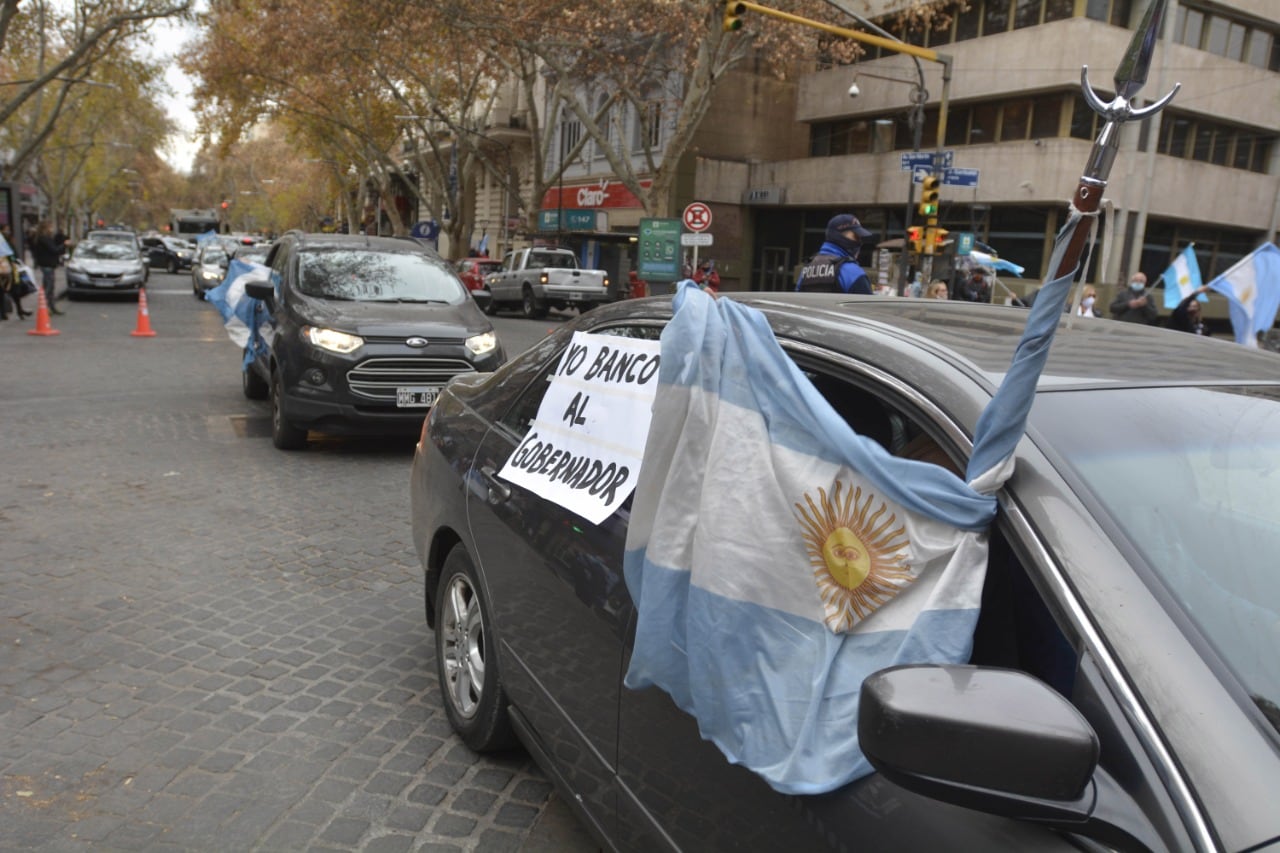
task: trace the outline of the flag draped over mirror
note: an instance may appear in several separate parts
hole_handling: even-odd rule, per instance
[[[266,348],[265,334],[269,340],[270,330],[270,315],[262,301],[246,296],[245,285],[250,282],[268,283],[271,279],[271,269],[259,263],[232,259],[222,283],[206,292],[204,298],[218,309],[224,320],[224,327],[233,343],[245,349],[243,366],[246,370],[253,356]]]
[[[728,299],[714,299],[690,283],[677,290],[675,317],[663,332],[659,389],[631,513],[624,566],[626,582],[639,611],[634,648],[625,682],[629,688],[659,687],[697,720],[701,733],[735,763],[745,765],[784,793],[809,794],[831,790],[872,771],[857,744],[856,714],[862,679],[889,665],[917,662],[956,663],[969,659],[986,568],[987,528],[996,510],[995,492],[1012,471],[1012,458],[1070,283],[1069,275],[1046,285],[1045,298],[1037,299],[1008,375],[977,425],[975,447],[964,479],[933,463],[893,456],[876,441],[855,433],[783,351],[761,313]]]

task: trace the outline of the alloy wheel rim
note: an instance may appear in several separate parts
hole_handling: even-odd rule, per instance
[[[441,627],[442,647],[441,651],[447,694],[451,704],[461,717],[469,719],[475,716],[483,696],[485,667],[484,654],[484,628],[477,596],[465,576],[455,576],[448,585]]]

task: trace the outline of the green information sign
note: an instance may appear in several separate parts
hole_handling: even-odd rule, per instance
[[[960,232],[956,237],[956,254],[962,256],[970,254],[974,245],[975,236],[973,232]]]
[[[563,230],[570,231],[595,231],[597,223],[597,211],[593,209],[564,209],[565,225]],[[539,210],[539,231],[552,231],[561,230],[558,225],[558,216],[560,212],[559,209]]]
[[[650,219],[640,219],[638,239],[638,274],[640,278],[653,282],[673,282],[680,279],[681,250],[680,243],[682,224],[680,219]]]

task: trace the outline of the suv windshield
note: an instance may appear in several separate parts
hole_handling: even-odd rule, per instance
[[[299,259],[298,289],[307,296],[356,301],[387,301],[460,303],[471,298],[444,262],[415,253],[383,252],[360,249],[317,249],[300,252]]]
[[[1046,434],[1151,568],[1171,591],[1184,612],[1208,638],[1276,728],[1280,727],[1280,574],[1275,568],[1280,542],[1280,388],[1130,388],[1096,393],[1042,394],[1036,401],[1036,427]]]

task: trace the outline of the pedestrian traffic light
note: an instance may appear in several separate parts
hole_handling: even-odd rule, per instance
[[[921,200],[918,206],[918,211],[922,216],[933,218],[938,215],[939,197],[939,180],[936,176],[930,175],[923,178]]]
[[[907,229],[907,234],[908,240],[913,252],[920,253],[923,245],[923,228],[919,226],[914,226]]]
[[[726,0],[723,4],[723,31],[728,32],[734,32],[740,29],[743,25],[742,16],[746,11],[746,7],[744,3],[731,0]]]

